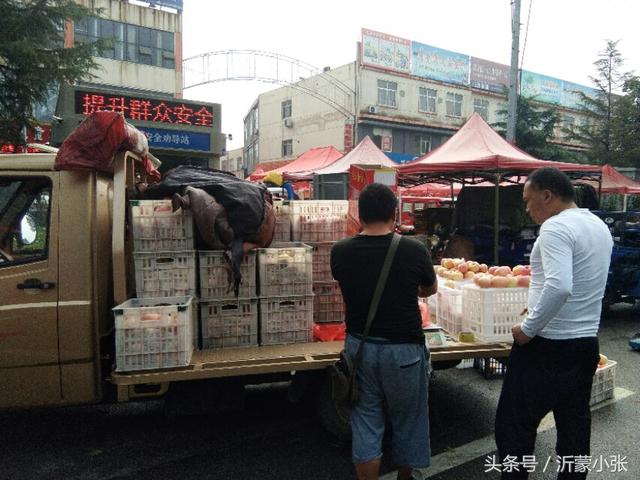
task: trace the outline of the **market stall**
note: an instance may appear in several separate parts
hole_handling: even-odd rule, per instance
[[[500,186],[502,182],[519,183],[529,173],[539,168],[547,166],[558,168],[573,178],[600,182],[601,167],[597,166],[540,160],[510,144],[486,123],[479,114],[474,113],[460,130],[439,147],[413,162],[398,167],[399,181],[402,186],[413,186],[428,183],[448,183],[452,189],[455,181],[463,185],[476,184],[488,181],[494,185],[494,263],[499,264],[499,224]]]

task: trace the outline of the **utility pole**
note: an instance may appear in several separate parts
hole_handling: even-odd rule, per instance
[[[508,112],[506,140],[515,145],[515,139],[517,115],[517,110],[519,67],[518,69],[519,59],[519,43],[520,21],[520,0],[511,0],[512,10],[512,46],[511,57],[510,80],[508,103]]]

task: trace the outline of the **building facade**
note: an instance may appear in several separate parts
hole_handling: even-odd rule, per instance
[[[67,22],[64,32],[65,45],[70,46],[82,42],[93,42],[99,39],[110,40],[110,46],[95,58],[99,66],[92,74],[92,80],[61,87],[57,96],[52,132],[52,145],[59,145],[87,114],[102,110],[121,112],[127,121],[135,126],[147,136],[151,152],[162,161],[162,171],[180,164],[194,164],[219,168],[219,157],[224,153],[226,143],[225,136],[221,134],[221,108],[219,104],[182,100],[182,0],[163,0],[146,3],[114,0],[77,0],[80,4],[103,11],[99,17],[89,18],[77,23]]]
[[[401,163],[422,155],[437,147],[453,134],[476,111],[490,124],[505,121],[507,107],[506,86],[510,67],[363,29],[363,37],[358,49],[358,59],[354,62],[260,95],[245,119],[245,153],[249,169],[258,162],[296,157],[310,148],[331,145],[342,151],[348,151],[367,135],[395,161]],[[590,121],[579,112],[575,91],[592,92],[589,88],[529,72],[523,72],[522,95],[538,98],[540,108],[548,108],[552,105],[560,111],[562,122],[557,129],[554,141],[567,147],[579,149],[580,145],[572,143],[564,132],[566,128]]]
[[[249,173],[245,167],[243,154],[244,150],[242,147],[228,151],[224,156],[220,157],[220,170],[227,171],[240,178],[244,179]]]

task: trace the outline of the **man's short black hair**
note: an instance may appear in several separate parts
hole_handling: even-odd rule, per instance
[[[358,205],[360,219],[365,223],[385,222],[394,219],[397,202],[396,196],[387,186],[377,183],[373,183],[366,186],[360,194]]]
[[[565,202],[575,201],[575,191],[570,179],[565,173],[554,167],[543,167],[532,172],[528,177],[527,182],[537,190],[548,190]]]

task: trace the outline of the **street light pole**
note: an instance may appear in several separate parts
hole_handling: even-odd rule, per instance
[[[518,79],[519,47],[520,17],[520,0],[512,0],[512,47],[511,56],[510,83],[508,101],[508,113],[506,139],[511,143],[515,145],[516,135],[517,108],[518,90]]]

